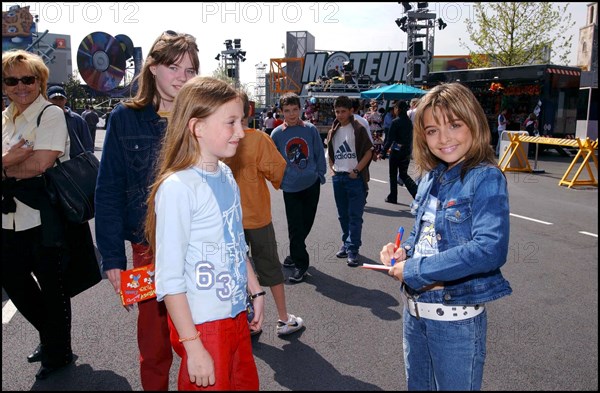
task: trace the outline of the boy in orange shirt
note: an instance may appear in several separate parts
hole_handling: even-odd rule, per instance
[[[284,286],[285,278],[282,271],[278,256],[276,239],[272,221],[270,192],[267,185],[267,179],[275,189],[279,189],[285,172],[286,162],[267,133],[245,127],[245,138],[240,140],[235,156],[223,159],[224,163],[230,167],[240,190],[242,206],[244,233],[260,285],[270,287],[276,306],[279,320],[275,331],[279,335],[290,334],[299,330],[304,326],[303,319],[287,313]],[[249,102],[246,94],[242,94],[244,106],[244,124],[246,127],[249,116]],[[253,335],[261,332],[254,330]]]

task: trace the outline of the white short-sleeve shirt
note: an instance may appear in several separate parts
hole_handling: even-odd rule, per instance
[[[2,143],[3,153],[22,138],[33,143],[33,150],[61,151],[60,160],[68,159],[64,152],[68,151],[68,132],[63,110],[57,106],[48,107],[43,114],[38,128],[37,125],[37,118],[42,109],[51,104],[41,95],[23,112],[14,118],[15,105],[11,103],[2,113]],[[22,231],[41,225],[41,219],[39,210],[33,209],[16,199],[16,209],[15,213],[2,214],[2,228]]]

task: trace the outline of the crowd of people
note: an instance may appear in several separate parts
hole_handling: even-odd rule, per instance
[[[500,270],[508,254],[509,217],[506,179],[496,164],[489,127],[481,107],[469,89],[455,82],[433,88],[424,97],[409,104],[399,99],[388,114],[372,101],[368,114],[357,119],[356,102],[344,95],[334,101],[335,118],[328,133],[325,150],[315,125],[302,119],[301,99],[294,93],[283,94],[275,110],[267,112],[261,131],[248,126],[250,108],[247,94],[218,79],[199,76],[198,44],[193,36],[168,30],[155,39],[139,75],[137,95],[115,107],[108,119],[95,195],[95,234],[103,269],[116,294],[114,301],[120,304],[121,273],[127,269],[126,242],[131,244],[134,268],[155,264],[156,298],[137,302],[137,333],[140,377],[143,390],[168,390],[173,349],[181,359],[177,384],[179,390],[258,390],[260,386],[250,337],[264,328],[265,287],[269,287],[277,309],[276,334],[282,337],[305,328],[305,319],[290,313],[286,303],[283,268],[293,269],[288,281],[298,284],[306,280],[310,260],[306,240],[314,223],[321,192],[329,169],[340,229],[340,247],[336,255],[351,267],[360,266],[363,215],[369,188],[369,167],[374,160],[389,158],[390,192],[384,202],[397,203],[398,176],[414,200],[415,224],[403,243],[383,245],[379,259],[390,268],[388,274],[402,283],[399,295],[404,299],[403,330],[404,361],[409,390],[474,390],[481,388],[487,331],[487,303],[512,293]],[[3,52],[3,88],[12,102],[3,112],[2,286],[19,311],[39,332],[40,344],[26,360],[42,364],[35,378],[44,379],[73,362],[70,299],[65,272],[69,254],[73,261],[77,245],[46,195],[41,175],[46,169],[79,153],[70,142],[77,133],[87,151],[93,152],[98,115],[89,107],[81,117],[65,106],[68,97],[60,85],[47,89],[48,70],[39,56],[23,51]],[[269,182],[283,193],[288,232],[289,254],[280,262],[271,213]],[[419,173],[417,182],[407,172],[412,157]],[[88,222],[76,227],[81,233],[90,234]],[[533,116],[524,127],[536,127]]]

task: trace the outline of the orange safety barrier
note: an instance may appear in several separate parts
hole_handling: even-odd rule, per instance
[[[510,144],[501,157],[498,164],[500,168],[503,172],[511,171],[518,172],[532,172],[526,153],[521,144],[522,142],[542,144],[548,144],[561,146],[576,147],[578,151],[567,170],[558,184],[560,186],[565,185],[569,187],[587,185],[598,187],[598,182],[593,173],[589,160],[592,159],[595,165],[597,172],[598,168],[598,161],[594,152],[598,147],[598,140],[593,141],[587,138],[582,142],[580,138],[570,139],[554,138],[535,136],[525,136],[515,133],[509,135],[510,140]],[[589,176],[589,180],[577,180],[585,167]],[[572,178],[568,178],[571,172],[577,164],[581,157],[582,161],[579,165]],[[509,166],[514,156],[519,164],[509,167]]]

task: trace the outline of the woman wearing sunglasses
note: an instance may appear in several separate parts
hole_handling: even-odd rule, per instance
[[[103,268],[116,293],[120,293],[121,280],[120,273],[127,268],[125,241],[131,242],[133,266],[139,267],[153,263],[154,258],[143,235],[144,230],[143,223],[147,211],[146,202],[150,186],[153,182],[155,164],[175,97],[185,82],[199,73],[198,48],[194,37],[187,34],[179,34],[169,30],[161,34],[152,45],[138,78],[138,90],[134,98],[116,106],[108,119],[95,197],[96,210],[95,223],[97,244],[103,260]],[[173,359],[165,303],[150,299],[138,303],[137,337],[140,354],[140,371],[143,390],[167,390],[169,385],[169,372]]]
[[[2,113],[3,172],[2,191],[2,286],[18,310],[39,331],[40,345],[27,359],[30,363],[41,361],[41,367],[36,375],[36,379],[44,379],[57,370],[71,363],[73,358],[71,347],[71,306],[65,283],[66,261],[63,257],[65,238],[61,221],[45,194],[43,180],[40,175],[48,168],[54,165],[56,159],[67,159],[67,126],[63,112],[58,106],[45,107],[50,104],[46,96],[46,90],[49,71],[40,56],[21,50],[15,50],[2,53],[2,74],[3,92],[12,102]],[[37,118],[44,109],[38,127]]]

